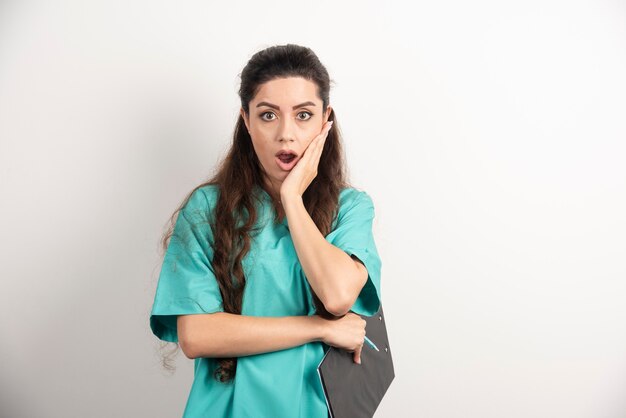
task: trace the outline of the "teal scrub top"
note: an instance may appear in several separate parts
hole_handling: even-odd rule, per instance
[[[253,418],[325,418],[330,417],[317,368],[329,346],[322,342],[311,342],[303,345],[277,351],[238,357],[234,380],[226,383],[217,382],[211,375],[218,363],[216,358],[194,358],[194,378],[182,418],[214,417]],[[179,214],[162,264],[150,318],[151,331],[162,341],[178,342],[176,320],[177,315],[223,312],[222,299],[212,266],[212,232],[207,220],[207,213],[215,206],[219,191],[216,185],[206,185],[195,191]],[[315,310],[310,287],[297,256],[285,216],[283,222],[273,223],[274,211],[269,194],[257,185],[254,190],[259,199],[257,206],[261,232],[252,239],[250,251],[241,263],[246,277],[242,306],[242,315],[274,317],[284,316],[315,315]],[[349,254],[358,257],[367,269],[369,276],[351,310],[359,315],[371,316],[378,311],[381,298],[380,286],[381,262],[375,243],[373,233],[374,206],[368,193],[352,188],[341,189],[339,197],[339,211],[326,240]]]

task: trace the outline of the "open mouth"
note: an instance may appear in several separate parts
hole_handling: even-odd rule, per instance
[[[284,163],[290,163],[294,159],[297,157],[293,154],[281,154],[277,157]]]
[[[282,153],[276,156],[276,162],[281,169],[285,171],[290,171],[297,163],[298,159],[295,154],[286,153]]]

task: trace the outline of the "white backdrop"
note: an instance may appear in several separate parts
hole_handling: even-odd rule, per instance
[[[255,51],[274,44],[295,43],[313,48],[336,81],[330,96],[345,138],[352,183],[371,194],[376,207],[375,234],[383,262],[382,293],[397,376],[377,412],[376,418],[614,418],[626,416],[626,143],[626,3],[619,1],[577,1],[301,2],[77,1],[3,1],[0,5],[0,264],[0,408],[2,417],[181,417],[192,378],[192,362],[179,352],[174,376],[162,370],[148,322],[160,261],[157,247],[163,226],[186,193],[209,175],[229,144],[238,112],[238,74]]]

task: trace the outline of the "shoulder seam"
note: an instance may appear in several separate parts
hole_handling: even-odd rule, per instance
[[[351,210],[359,204],[359,203],[362,199],[367,200],[367,194],[363,191],[359,191],[361,190],[354,189],[357,193],[357,195],[353,200],[352,204],[346,209],[346,213],[347,212]]]

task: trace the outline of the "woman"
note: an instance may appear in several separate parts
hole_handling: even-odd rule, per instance
[[[162,340],[180,344],[183,353],[195,362],[194,379],[183,417],[326,418],[329,414],[317,368],[330,345],[352,352],[358,367],[365,334],[365,321],[359,315],[371,316],[379,310],[381,262],[372,235],[374,208],[370,195],[349,186],[345,181],[341,140],[329,102],[330,79],[326,70],[311,49],[290,44],[268,48],[253,55],[241,73],[241,109],[231,148],[212,179],[192,189],[178,209],[175,225],[163,239],[165,254],[150,319],[151,331]]]

